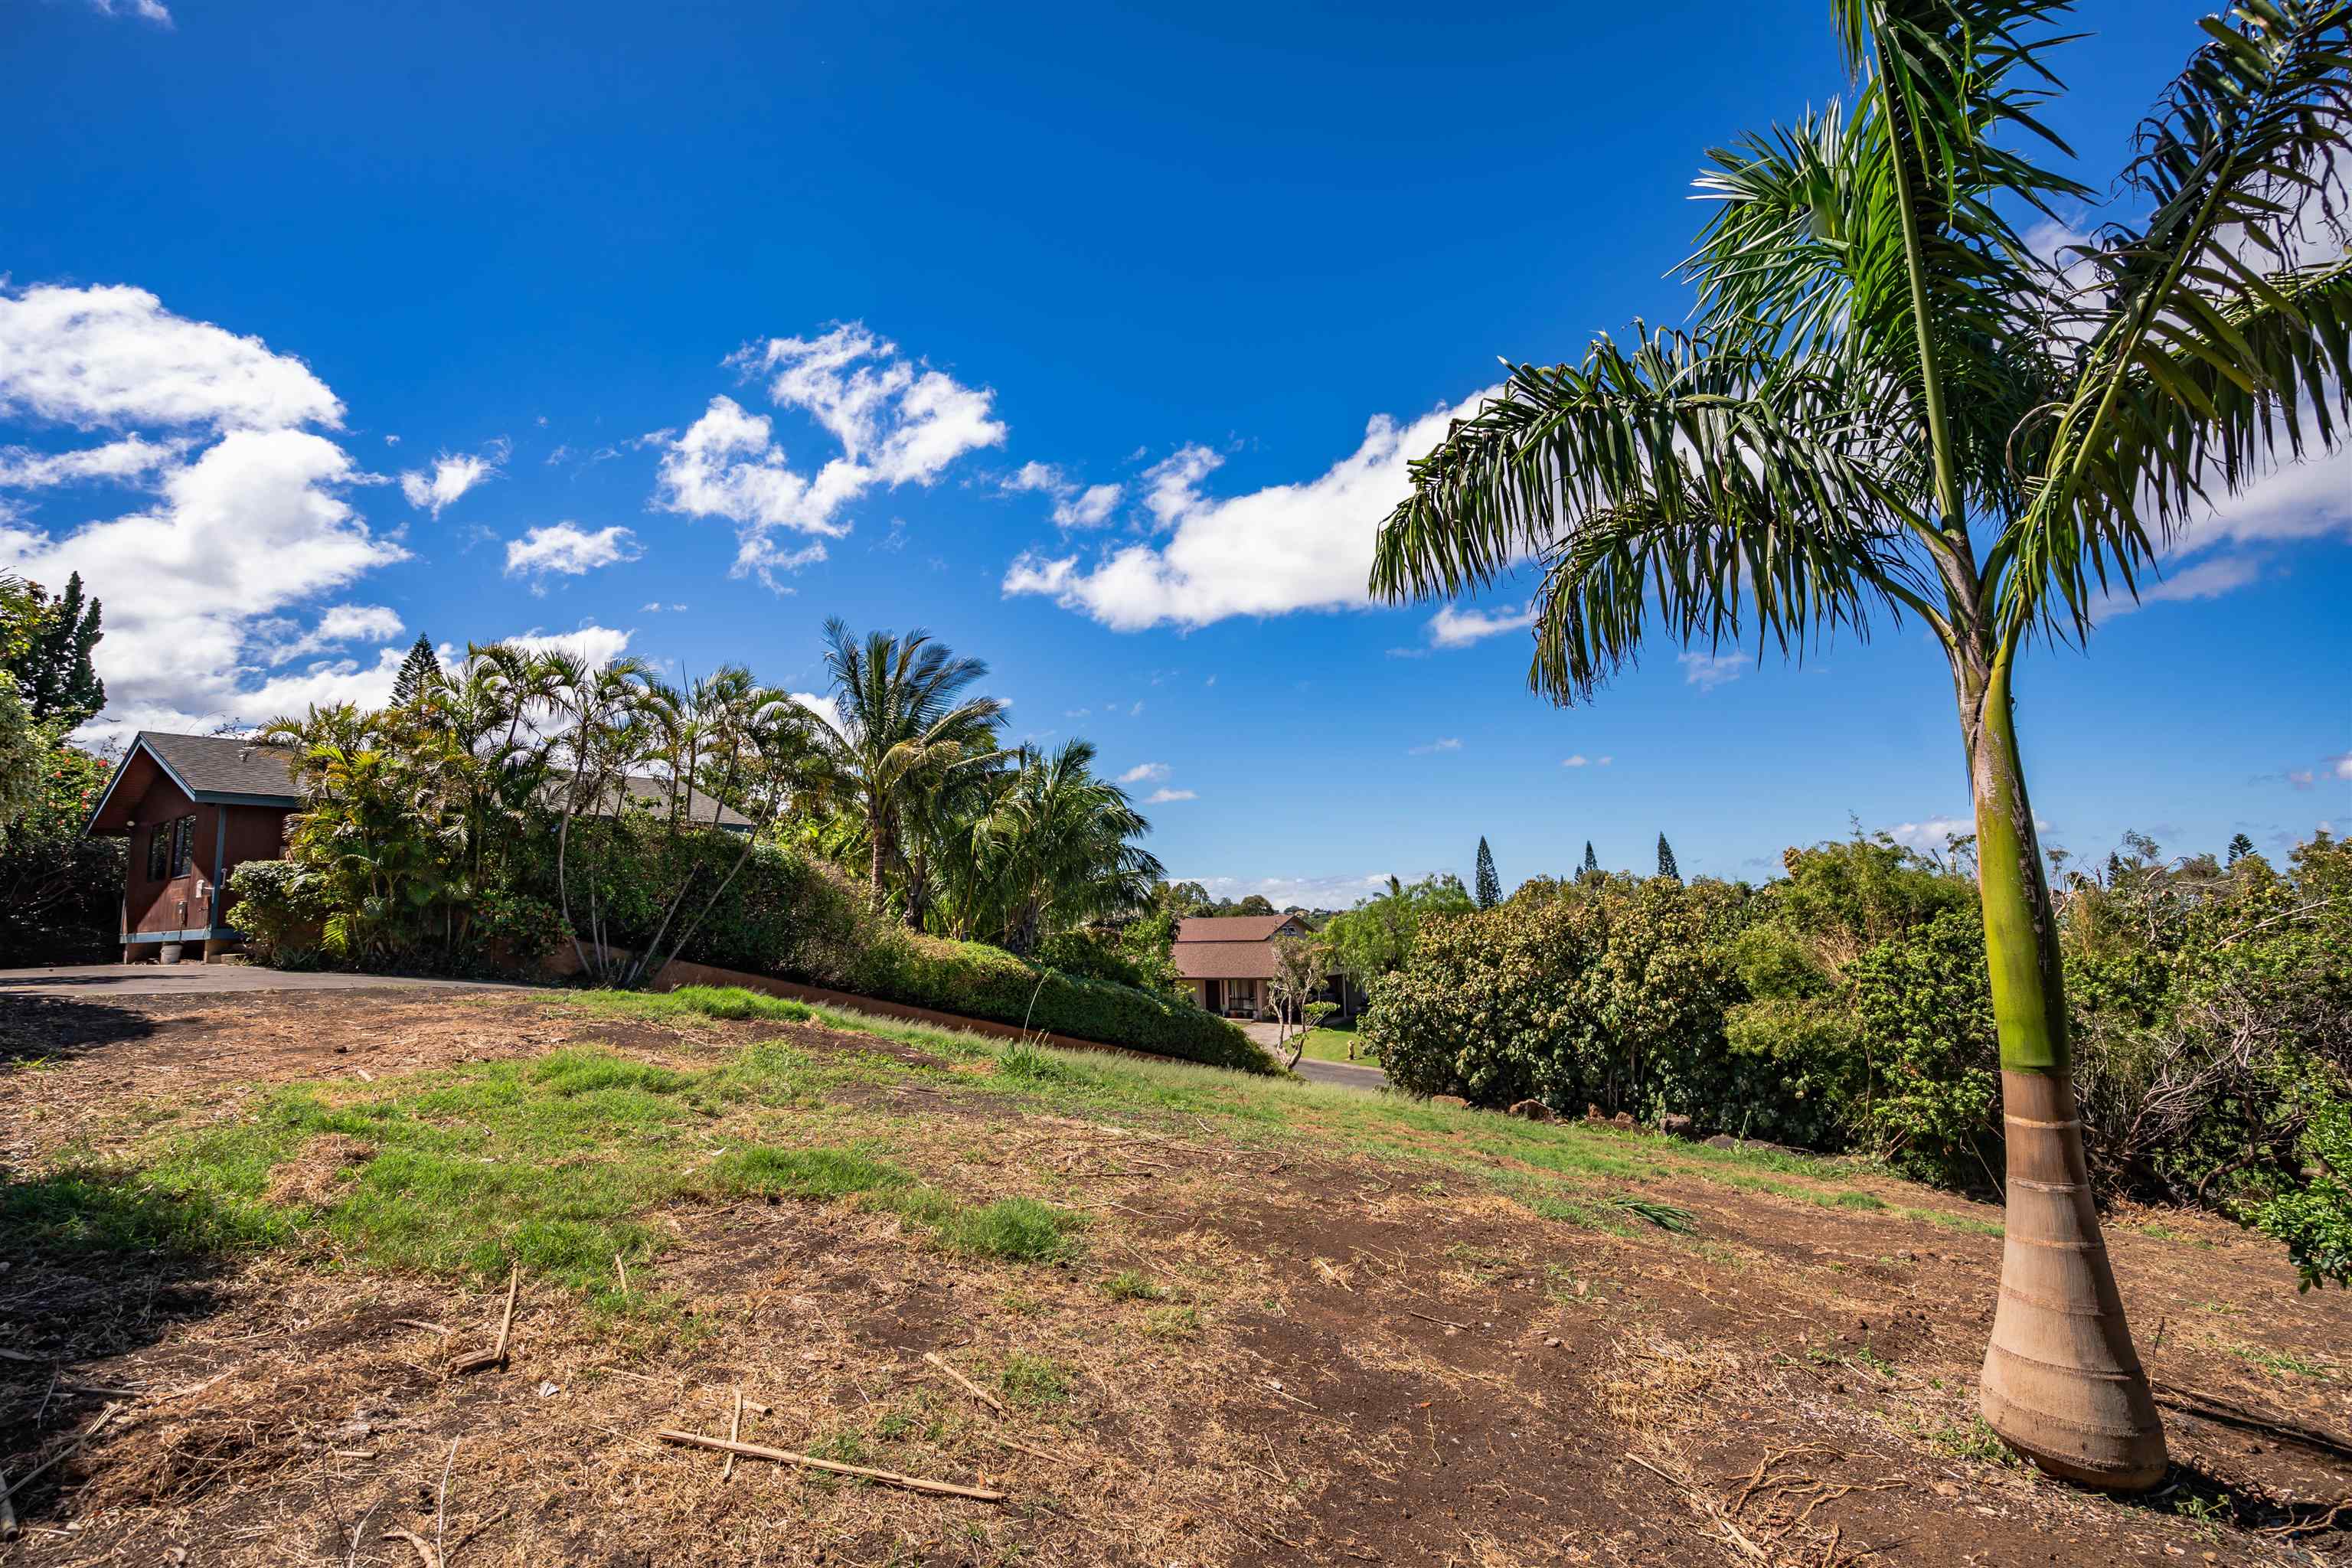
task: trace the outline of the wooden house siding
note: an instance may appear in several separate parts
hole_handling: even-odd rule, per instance
[[[132,807],[121,936],[125,942],[226,941],[236,938],[226,919],[226,881],[237,867],[248,861],[280,858],[287,808],[194,801],[166,775],[159,775]],[[173,858],[173,837],[182,820],[192,821],[184,868]],[[152,877],[149,868],[158,858],[164,861],[164,876]],[[159,858],[155,845],[159,837],[165,842]]]

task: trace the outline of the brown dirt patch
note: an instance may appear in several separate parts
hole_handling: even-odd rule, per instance
[[[451,1568],[549,1563],[1478,1564],[2321,1563],[2352,1562],[2352,1321],[2340,1296],[2303,1296],[2268,1244],[2201,1216],[2117,1215],[2113,1250],[2181,1469],[2154,1505],[2098,1500],[1995,1459],[1973,1433],[1973,1387],[2001,1243],[1888,1209],[1837,1208],[1727,1185],[1686,1164],[1641,1190],[1697,1215],[1696,1237],[1578,1228],[1447,1177],[1290,1145],[1247,1147],[1201,1123],[1148,1134],[1019,1109],[936,1079],[840,1085],[819,1112],[887,1130],[891,1154],[964,1198],[1028,1194],[1088,1214],[1080,1262],[1040,1268],[957,1258],[896,1217],[847,1204],[681,1202],[656,1215],[674,1245],[631,1281],[667,1310],[607,1319],[551,1290],[526,1289],[509,1369],[453,1376],[446,1351],[488,1337],[498,1293],[271,1258],[213,1269],[145,1257],[11,1259],[0,1278],[0,1465],[19,1475],[117,1405],[97,1439],[19,1500],[28,1531],[0,1560],[16,1563],[411,1563],[395,1528],[444,1543]],[[588,1043],[667,1059],[781,1036],[814,1053],[876,1051],[931,1069],[942,1064],[884,1041],[776,1024],[614,1024],[543,997],[348,994],[157,1003],[148,1023],[39,1068],[0,1073],[6,1158],[32,1169],[73,1148],[118,1149],[148,1134],[159,1100],[199,1127],[278,1081],[394,1073]],[[719,1458],[655,1443],[660,1426],[724,1433],[740,1388],[750,1440],[1010,1492],[995,1509],[748,1462],[724,1480]],[[322,1137],[270,1176],[289,1201],[334,1188],[367,1146]],[[1966,1226],[1985,1210],[1863,1175],[1850,1184]],[[1001,1419],[933,1370],[929,1351],[999,1394]]]

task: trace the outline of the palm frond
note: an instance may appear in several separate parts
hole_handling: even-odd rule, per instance
[[[2135,590],[2137,576],[2215,483],[2231,489],[2278,449],[2303,450],[2301,407],[2310,407],[2321,445],[2336,440],[2327,405],[2345,410],[2341,268],[2299,262],[2315,224],[2340,247],[2344,150],[2352,132],[2352,5],[2343,0],[2242,0],[2229,23],[2208,18],[2204,44],[2141,127],[2126,183],[2155,204],[2142,225],[2112,225],[2068,255],[2095,276],[2076,371],[2052,416],[2026,509],[2000,545],[2004,636],[2037,628],[2082,632],[2099,589]]]
[[[1413,489],[1381,529],[1370,586],[1391,599],[1473,592],[1530,556],[1544,563],[1531,683],[1559,701],[1579,700],[1631,658],[1653,613],[1677,639],[1795,647],[1842,626],[1865,630],[1872,601],[1884,595],[1928,615],[1923,579],[1904,543],[1919,507],[1915,471],[1885,457],[1868,404],[1838,363],[1643,330],[1630,352],[1603,337],[1577,366],[1517,367],[1502,393],[1412,468]]]

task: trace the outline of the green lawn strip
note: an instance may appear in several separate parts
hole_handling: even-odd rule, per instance
[[[1504,1168],[1515,1163],[1584,1184],[1613,1179],[1639,1184],[1682,1175],[1821,1206],[1873,1212],[1890,1209],[1885,1199],[1850,1186],[1815,1187],[1810,1183],[1842,1184],[1853,1173],[1830,1159],[1769,1149],[1718,1149],[1701,1144],[1665,1144],[1653,1137],[1567,1122],[1544,1123],[1443,1108],[1406,1098],[1253,1078],[1173,1061],[1164,1063],[981,1041],[981,1051],[995,1068],[986,1079],[950,1074],[959,1088],[1013,1100],[1028,1108],[1065,1113],[1194,1116],[1296,1134],[1386,1157],[1435,1163],[1496,1186]],[[1392,1136],[1400,1129],[1458,1136],[1481,1160],[1465,1160],[1419,1145],[1400,1145]],[[890,1031],[907,1043],[939,1049],[943,1032],[907,1024]],[[1950,1220],[1934,1211],[1906,1211],[1905,1216]],[[973,1037],[961,1036],[955,1044],[970,1053]],[[842,1027],[871,1022],[844,1016]],[[1775,1181],[1765,1171],[1798,1179]],[[892,1063],[880,1075],[904,1069]]]
[[[1303,1049],[1303,1056],[1321,1060],[1363,1064],[1372,1063],[1372,1058],[1365,1054],[1363,1039],[1354,1029],[1321,1026],[1307,1032]],[[1295,1037],[1283,1047],[1285,1051],[1301,1048]]]
[[[1434,1163],[1501,1191],[1512,1184],[1507,1167],[1522,1164],[1576,1183],[1652,1183],[1677,1174],[1818,1206],[1890,1215],[1968,1235],[2003,1235],[1998,1215],[1895,1204],[1849,1184],[1859,1173],[1853,1163],[1831,1157],[1751,1145],[1723,1149],[1571,1121],[1542,1123],[1436,1106],[1412,1098],[1234,1074],[1191,1063],[1013,1045],[969,1033],[820,1008],[808,1010],[812,1020],[845,1032],[877,1035],[941,1057],[992,1064],[989,1076],[927,1071],[883,1056],[835,1071],[872,1082],[915,1075],[954,1090],[1009,1099],[1021,1108],[1106,1120],[1143,1118],[1155,1131],[1183,1117],[1223,1122],[1229,1131],[1285,1132],[1297,1141],[1411,1163]],[[619,1013],[730,1015],[747,1005],[789,1021],[803,1005],[739,991],[687,988],[664,995],[592,992],[579,999]],[[1457,1140],[1500,1170],[1396,1138],[1401,1129]],[[1313,1033],[1346,1040],[1346,1032],[1326,1028]]]
[[[771,1143],[772,1135],[854,1131],[861,1120],[848,1109],[810,1100],[811,1059],[785,1045],[753,1045],[709,1068],[685,1071],[592,1049],[563,1047],[534,1060],[473,1065],[370,1086],[296,1086],[271,1094],[236,1124],[158,1139],[128,1162],[68,1163],[33,1179],[0,1183],[0,1249],[171,1249],[205,1254],[305,1246],[364,1267],[496,1281],[510,1262],[613,1308],[636,1304],[620,1294],[614,1259],[646,1263],[666,1249],[666,1233],[645,1217],[663,1203],[751,1193],[857,1203],[899,1215],[958,1254],[1022,1262],[1054,1262],[1073,1255],[1082,1217],[1024,1197],[972,1205],[919,1181],[868,1147]],[[297,1197],[272,1202],[273,1179],[306,1169]]]

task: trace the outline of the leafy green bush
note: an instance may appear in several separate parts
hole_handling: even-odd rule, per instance
[[[1486,910],[1423,923],[1404,966],[1380,987],[1361,1029],[1393,1082],[1413,1093],[1454,1093],[1486,1106],[1532,1097],[1566,1110],[1591,1102],[1688,1114],[1711,1130],[1736,1117],[1736,1061],[1723,1048],[1723,1010],[1738,994],[1725,954],[1706,942],[1710,902],[1726,895],[1717,887],[1617,879],[1564,887]]]
[[[855,993],[1212,1065],[1260,1072],[1274,1071],[1271,1060],[1234,1026],[1183,1001],[1104,981],[1085,978],[1032,965],[996,947],[939,939],[893,927],[876,931],[845,974],[816,981]]]
[[[247,861],[233,871],[227,882],[228,922],[245,937],[248,952],[265,963],[286,968],[310,967],[324,958],[325,928],[335,909],[327,887],[302,865],[289,860]]]
[[[125,837],[88,836],[82,830],[111,773],[104,760],[64,743],[55,725],[32,727],[27,733],[26,790],[14,820],[0,827],[0,952],[16,963],[60,963],[94,960],[109,955],[116,940],[123,882]]]

